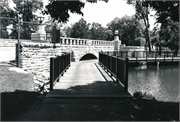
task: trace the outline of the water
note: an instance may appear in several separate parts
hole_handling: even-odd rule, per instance
[[[179,82],[179,65],[175,65],[177,66],[160,66],[159,69],[155,66],[151,66],[143,69],[132,67],[129,68],[129,72],[128,76],[129,80],[129,87],[128,89],[131,94],[132,94],[137,91],[141,91],[139,92],[150,94],[154,96],[157,100],[164,101],[178,102],[180,101],[180,97],[179,88],[180,87]]]

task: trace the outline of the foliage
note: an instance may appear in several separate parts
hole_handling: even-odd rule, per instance
[[[1,38],[9,38],[8,31],[6,30],[1,30],[0,37]]]
[[[22,15],[21,20],[24,21],[29,22],[33,22],[34,19],[35,21],[36,16],[34,14],[37,10],[42,8],[43,6],[43,2],[38,0],[27,0],[23,1],[19,0],[13,0],[13,1],[16,5],[16,7],[14,7],[14,11],[12,12],[11,17],[17,18],[17,14]],[[21,23],[20,32],[20,38],[26,39],[30,39],[31,38],[31,34],[33,31],[31,30],[34,30],[35,26],[36,25],[24,23]],[[10,34],[12,38],[17,38],[17,21],[18,20],[14,21],[13,26],[12,33]]]
[[[96,23],[93,22],[91,26],[90,32],[91,34],[91,39],[98,40],[106,40],[105,33],[106,35],[105,31],[105,28],[100,25],[102,24]]]
[[[69,17],[70,17],[69,12],[69,11],[73,13],[76,13],[82,15],[84,14],[81,11],[82,7],[83,8],[85,4],[85,3],[78,1],[50,1],[50,3],[46,6],[46,10],[44,10],[44,14],[50,14],[53,19],[54,17],[54,21],[57,20],[59,22],[67,22]]]
[[[133,43],[133,46],[144,46],[146,41],[145,38],[141,37],[139,37],[135,39]]]
[[[89,25],[82,17],[79,21],[72,26],[70,35],[72,36],[70,37],[77,38],[86,38],[84,39],[89,38],[90,38],[90,35],[88,34],[89,30]]]
[[[65,33],[66,38],[67,37],[71,37],[71,27],[67,26],[69,27],[65,27],[63,30]]]
[[[0,3],[0,17],[10,17],[10,15],[12,11],[9,6],[9,0],[1,0]],[[13,20],[7,19],[0,19],[0,26],[1,24],[0,31],[0,37],[3,38],[8,38],[9,37],[8,34],[7,27],[11,22]]]
[[[151,53],[151,45],[150,36],[150,32],[149,28],[150,28],[149,20],[148,16],[150,12],[150,8],[148,4],[145,0],[127,0],[128,5],[129,4],[132,4],[134,7],[136,11],[136,18],[140,20],[143,20],[144,24],[146,28],[145,34],[146,42],[147,43],[148,43],[149,50]]]
[[[145,28],[142,23],[142,21],[138,21],[135,17],[134,15],[132,16],[125,16],[121,18],[117,18],[117,17],[113,20],[107,25],[109,30],[112,30],[110,31],[115,32],[115,30],[118,30],[119,32],[120,39],[122,42],[122,44],[131,45],[135,45],[136,38],[141,37],[143,37],[144,28]]]
[[[44,14],[48,14],[55,20],[53,21],[57,20],[59,22],[64,22],[64,23],[68,21],[69,17],[70,17],[69,12],[79,14],[83,16],[83,11],[82,13],[81,9],[84,8],[85,4],[84,2],[78,1],[62,1],[64,0],[55,1],[51,0],[48,5],[47,5],[45,10],[43,12]],[[94,3],[95,3],[99,0],[87,0],[87,2]],[[109,0],[100,0],[103,1],[107,2]]]
[[[77,22],[75,23],[70,27],[66,27],[63,29],[61,30],[63,31],[67,34],[65,34],[67,37],[78,38],[90,39],[97,40],[111,40],[113,36],[111,30],[107,30],[107,29],[101,26],[101,24],[93,22],[92,24],[88,23],[82,18]]]
[[[142,21],[140,21],[136,20],[135,16],[125,16],[122,18],[116,18],[107,25],[108,27],[106,28],[102,27],[101,24],[93,22],[92,24],[86,22],[83,18],[81,19],[70,27],[66,27],[63,29],[66,33],[67,38],[68,37],[77,38],[83,38],[97,40],[108,40],[110,41],[114,39],[114,37],[113,33],[115,30],[119,30],[120,34],[120,38],[124,44],[125,43],[127,45],[142,45],[144,44],[143,39],[144,28],[145,28],[142,23]],[[142,37],[143,38],[138,38],[138,37]]]
[[[114,39],[114,36],[112,31],[108,29],[106,29],[105,32],[105,40],[106,40],[110,41]]]
[[[179,22],[179,1],[146,1],[150,6],[151,7],[156,11],[156,22],[159,23],[168,23],[169,18],[170,19],[176,22]]]
[[[156,27],[154,29],[152,35],[152,43],[157,46],[158,46],[160,51],[161,51],[161,47],[168,47],[172,50],[174,50],[177,54],[177,52],[179,49],[179,23],[177,22],[172,21],[174,20],[168,20],[168,21],[165,25],[165,23],[161,25],[161,27],[160,28]]]

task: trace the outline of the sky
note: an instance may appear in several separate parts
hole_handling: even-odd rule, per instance
[[[75,14],[71,14],[69,21],[69,23],[72,23],[74,21],[78,21],[81,17],[84,18],[88,23],[97,22],[101,24],[101,25],[105,27],[107,24],[108,23],[114,19],[115,17],[119,17],[120,18],[126,15],[130,16],[136,13],[135,12],[135,11],[131,5],[125,4],[127,3],[123,0],[111,0],[107,3],[102,1],[100,1],[96,3],[86,3],[84,9],[83,7],[82,11],[84,14],[84,16],[83,17],[80,15]]]
[[[74,23],[79,21],[82,18],[88,22],[86,23],[91,23],[95,22],[100,24],[104,27],[116,17],[123,18],[121,17],[126,16],[124,15],[130,16],[135,14],[135,10],[132,5],[128,5],[125,0],[109,0],[108,3],[101,1],[96,2],[98,3],[88,3],[90,2],[85,3],[85,7],[82,10],[84,16],[78,15],[79,14],[74,14],[70,13],[70,15],[69,22],[64,26],[69,26]],[[150,17],[150,29],[152,30],[154,26],[155,19],[152,17]],[[48,4],[48,0],[42,0],[44,3],[44,7]],[[39,11],[35,14],[40,15],[41,12]],[[45,20],[46,21],[48,17],[46,15]],[[13,6],[13,4],[10,5]]]
[[[104,28],[109,23],[116,17],[122,18],[123,16],[128,15],[126,16],[131,16],[135,14],[135,10],[132,5],[128,5],[125,0],[109,0],[109,2],[108,3],[101,1],[96,2],[98,3],[86,3],[84,9],[83,7],[82,11],[84,15],[85,16],[83,16],[76,14],[70,14],[69,23],[68,21],[67,25],[70,25],[74,23],[79,21],[82,17],[83,18],[89,23],[95,22],[100,23]],[[155,20],[153,17],[149,17],[150,21],[150,29],[152,30],[154,26]]]

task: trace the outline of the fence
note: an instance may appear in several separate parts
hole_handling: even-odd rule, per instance
[[[115,77],[117,81],[121,81],[119,82],[124,86],[124,90],[127,91],[128,91],[128,58],[125,59],[113,56],[111,56],[107,54],[101,52],[100,54],[99,52],[99,64],[105,69],[113,76]]]
[[[113,56],[117,56],[123,58],[136,58],[136,61],[141,58],[141,59],[144,58],[145,58],[147,62],[148,58],[154,58],[155,61],[157,58],[163,58],[165,62],[166,57],[167,58],[170,58],[171,56],[173,62],[173,56],[174,58],[177,54],[173,51],[160,51],[162,52],[156,51],[151,51],[151,53],[147,51],[119,51],[115,52],[116,51],[112,52],[104,52],[107,54]]]
[[[70,54],[66,54],[64,55],[51,58],[50,59],[50,89],[52,92],[54,84],[57,82],[59,82],[59,79],[62,75],[63,77],[64,72],[70,67],[71,60],[70,62]]]

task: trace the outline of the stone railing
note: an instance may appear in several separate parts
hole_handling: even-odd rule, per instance
[[[60,44],[65,45],[81,45],[96,46],[114,46],[114,42],[113,41],[109,41],[97,40],[92,40],[86,39],[74,38],[64,37],[60,37]]]

